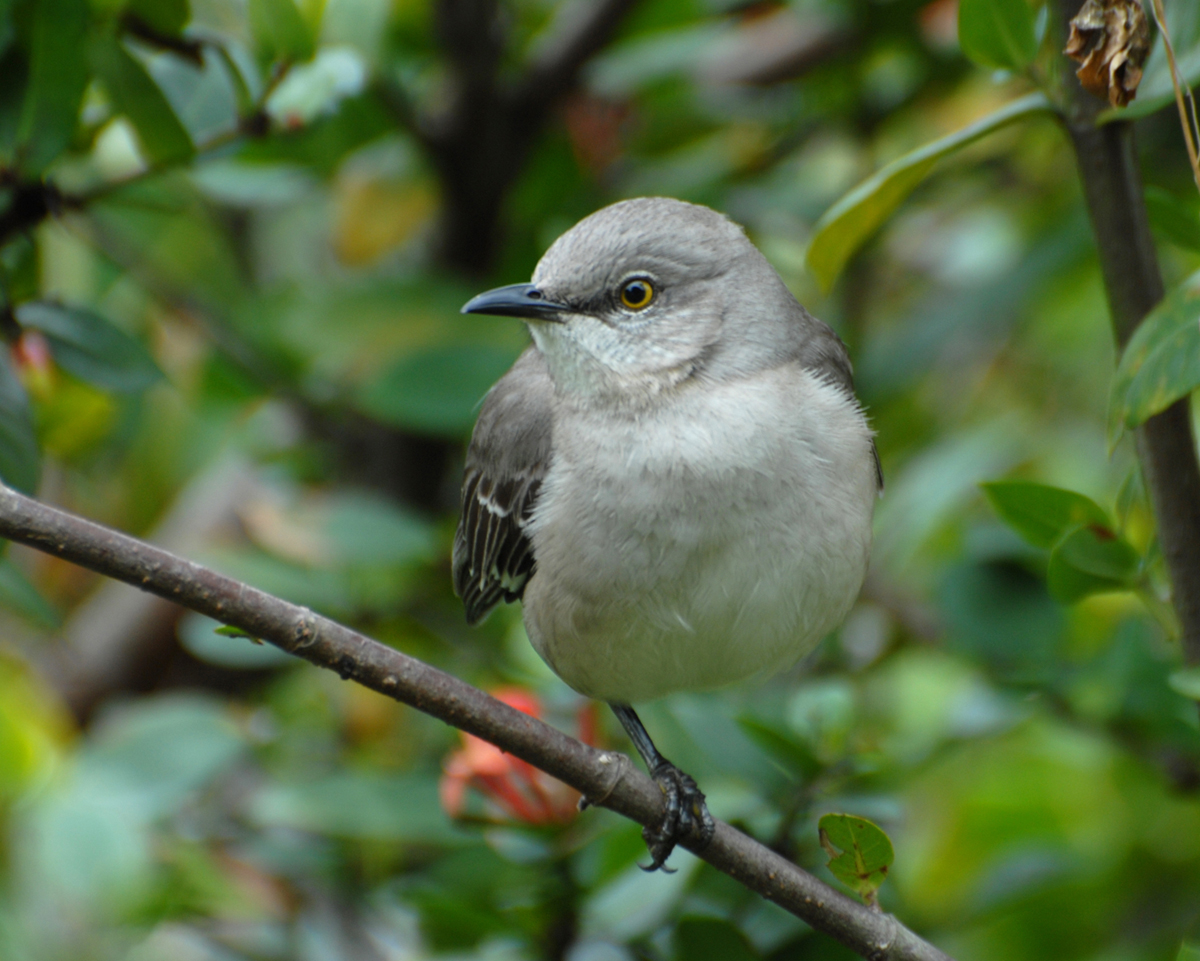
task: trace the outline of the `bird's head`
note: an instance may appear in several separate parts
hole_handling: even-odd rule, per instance
[[[527,322],[559,390],[579,394],[616,394],[627,398],[654,395],[698,374],[719,377],[760,368],[800,335],[797,318],[806,316],[775,272],[736,224],[709,208],[666,198],[640,198],[613,204],[582,220],[558,239],[540,260],[530,284],[517,284],[483,293],[464,306],[463,312],[518,316]]]

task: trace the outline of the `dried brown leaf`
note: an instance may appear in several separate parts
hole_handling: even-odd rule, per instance
[[[1125,106],[1134,98],[1142,76],[1142,68],[1149,51],[1149,30],[1147,17],[1139,0],[1087,0],[1070,23],[1070,32],[1064,53],[1081,64],[1076,72],[1084,88],[1094,95],[1107,99],[1113,107]]]

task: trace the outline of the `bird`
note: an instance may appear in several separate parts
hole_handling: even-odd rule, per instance
[[[462,313],[518,318],[527,325],[533,341],[483,399],[467,452],[452,562],[453,582],[469,623],[477,623],[502,602],[521,602],[526,633],[538,654],[565,683],[583,695],[608,702],[665,796],[663,820],[642,831],[652,859],[646,870],[662,869],[677,842],[690,837],[701,850],[716,828],[696,781],[660,754],[632,706],[679,691],[706,690],[770,675],[794,666],[843,620],[857,599],[868,566],[873,508],[884,483],[873,432],[855,394],[848,350],[831,328],[808,313],[739,225],[708,207],[664,197],[642,197],[617,202],[586,217],[556,240],[538,262],[531,281],[488,290],[465,303]]]

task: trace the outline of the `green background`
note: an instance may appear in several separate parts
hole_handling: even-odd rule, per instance
[[[1060,72],[1044,9],[1010,0],[943,0],[810,0],[742,5],[724,0],[639,0],[565,94],[541,114],[502,117],[510,132],[534,117],[519,152],[483,122],[452,149],[443,133],[463,97],[506,103],[560,21],[550,0],[248,0],[0,0],[0,456],[4,481],[323,612],[486,688],[521,686],[538,694],[549,721],[575,733],[583,715],[604,745],[629,749],[607,712],[593,714],[535,658],[514,607],[469,630],[448,587],[462,452],[482,394],[528,342],[519,323],[457,314],[474,292],[528,278],[542,250],[577,219],[618,198],[659,193],[712,205],[742,223],[800,300],[847,341],[887,475],[868,585],[846,622],[802,667],[758,687],[672,697],[641,712],[662,751],[698,779],[714,811],[833,883],[816,823],[831,811],[866,817],[888,831],[896,858],[877,894],[882,907],[963,961],[1114,961],[1189,958],[1200,937],[1200,750],[1195,677],[1183,672],[1131,440],[1119,432],[1200,379],[1192,275],[1200,266],[1199,211],[1158,47],[1133,110],[1150,213],[1173,306],[1124,367],[1110,414],[1116,352],[1069,142],[1038,100],[975,136],[956,135]],[[639,828],[597,809],[557,826],[530,826],[475,789],[456,820],[439,803],[439,779],[459,734],[404,707],[55,560],[11,546],[0,563],[0,956],[4,961],[462,958],[590,961],[847,958],[847,951],[689,856],[674,854],[675,875],[643,875]],[[1181,65],[1200,73],[1200,7],[1167,0]],[[486,203],[470,191],[500,156],[512,165]],[[475,26],[455,41],[454,15]]]

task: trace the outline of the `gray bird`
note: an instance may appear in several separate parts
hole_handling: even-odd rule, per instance
[[[666,198],[640,198],[614,204],[586,218],[558,239],[539,262],[531,283],[502,287],[474,297],[462,312],[518,317],[527,323],[534,342],[486,396],[468,451],[453,561],[454,585],[473,624],[502,601],[522,600],[526,632],[540,656],[572,689],[609,702],[667,799],[665,822],[644,834],[657,870],[679,840],[692,834],[703,845],[714,826],[695,781],[661,756],[630,705],[681,690],[710,689],[791,667],[842,621],[857,597],[867,568],[873,507],[882,482],[871,431],[854,394],[848,353],[837,336],[799,304],[740,227],[711,209]]]

